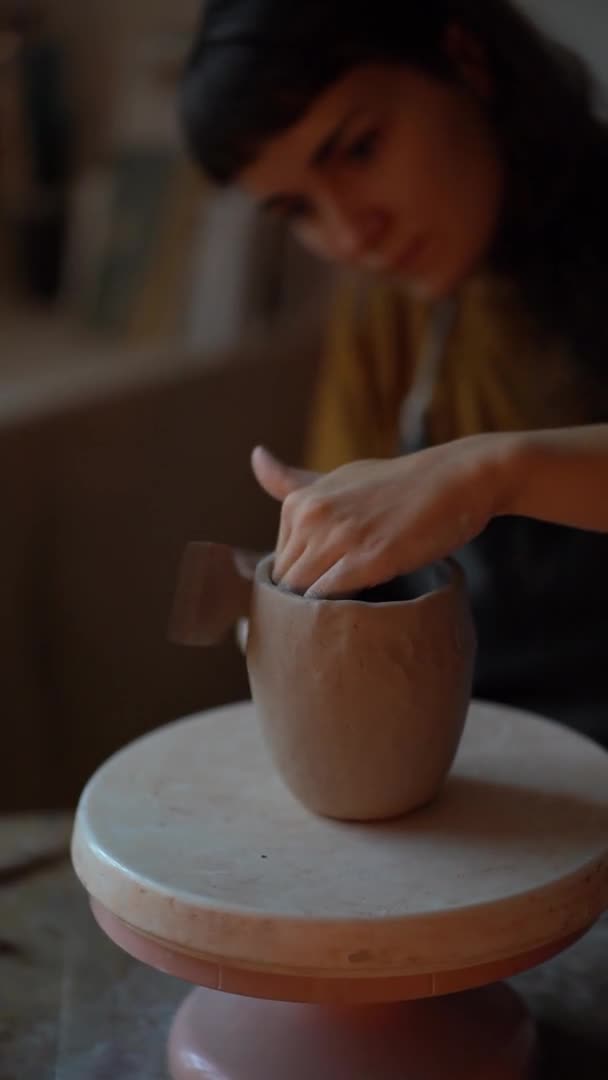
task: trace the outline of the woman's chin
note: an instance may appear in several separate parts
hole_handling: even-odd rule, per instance
[[[406,290],[413,299],[425,302],[437,302],[452,296],[470,279],[476,275],[483,267],[483,259],[473,258],[466,263],[424,274],[412,275],[403,278]]]
[[[425,277],[409,277],[402,279],[408,294],[415,301],[428,303],[440,301],[450,296],[462,281],[460,277],[441,278]]]

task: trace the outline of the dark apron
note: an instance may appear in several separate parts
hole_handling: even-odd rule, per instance
[[[478,636],[478,651],[474,687],[475,697],[529,709],[569,725],[608,746],[608,537],[521,518],[500,518],[493,521],[482,535],[456,554],[466,573]],[[433,391],[453,321],[455,306],[451,303],[439,306],[426,344],[415,385],[403,408],[403,452],[418,451],[429,444],[426,420]]]

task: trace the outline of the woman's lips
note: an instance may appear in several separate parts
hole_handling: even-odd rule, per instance
[[[430,241],[428,236],[421,235],[413,238],[401,253],[389,266],[390,273],[413,273],[418,267],[420,261],[426,253],[428,249]]]
[[[414,274],[419,267],[418,263],[425,257],[430,245],[430,237],[426,235],[420,235],[410,240],[408,244],[397,257],[392,258],[380,253],[369,254],[361,260],[361,265],[366,269],[373,272],[387,273],[393,275]]]

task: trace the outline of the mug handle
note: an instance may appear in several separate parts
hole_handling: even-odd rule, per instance
[[[169,624],[169,639],[176,644],[191,646],[208,646],[220,643],[240,619],[248,617],[256,566],[264,555],[250,551],[235,549],[227,545],[211,543],[194,542],[188,545],[181,562],[177,587]]]

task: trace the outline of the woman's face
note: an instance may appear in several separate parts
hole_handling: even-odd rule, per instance
[[[299,239],[309,250],[331,261],[382,272],[400,278],[418,294],[435,298],[449,292],[474,270],[486,254],[496,231],[503,195],[503,174],[493,133],[484,108],[482,95],[468,85],[443,82],[404,66],[373,65],[356,68],[324,92],[296,125],[266,143],[254,163],[242,172],[238,182],[264,206],[286,219]]]

